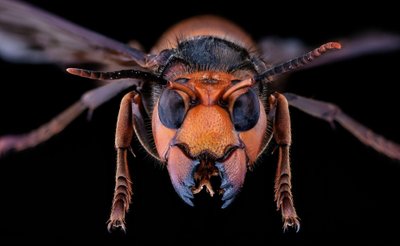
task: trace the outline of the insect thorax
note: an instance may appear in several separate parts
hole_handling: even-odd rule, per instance
[[[191,73],[199,71],[215,71],[231,73],[241,70],[245,70],[252,73],[257,74],[263,70],[264,64],[256,55],[247,49],[227,40],[210,36],[199,36],[190,39],[184,40],[178,43],[177,47],[174,49],[163,51],[166,54],[163,54],[164,64],[160,66],[160,74],[162,74],[164,78],[174,77],[180,73]]]

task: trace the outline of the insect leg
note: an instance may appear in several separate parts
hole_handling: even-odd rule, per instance
[[[361,124],[344,113],[342,111],[339,107],[333,104],[302,97],[291,93],[284,93],[290,105],[301,110],[302,111],[315,117],[332,123],[335,121],[340,124],[364,144],[389,157],[395,159],[400,160],[400,145],[387,139]]]
[[[8,135],[0,137],[0,157],[12,151],[18,152],[35,146],[46,141],[63,130],[67,126],[83,112],[87,109],[91,111],[107,101],[126,88],[130,87],[136,82],[127,80],[120,80],[89,91],[82,96],[80,100],[75,103],[57,116],[47,123],[32,131],[24,134]]]
[[[290,165],[289,150],[291,143],[291,132],[290,117],[287,99],[281,94],[275,93],[269,97],[269,101],[272,111],[275,111],[274,122],[274,137],[279,147],[279,156],[277,170],[275,180],[275,200],[277,205],[277,209],[281,211],[283,222],[284,222],[283,227],[285,231],[290,226],[295,227],[296,231],[300,230],[300,225],[298,216],[294,207],[293,196],[291,190],[291,174]]]
[[[131,200],[132,190],[127,160],[127,153],[130,147],[130,146],[134,132],[132,118],[131,104],[135,101],[135,96],[139,95],[133,91],[124,96],[121,102],[116,129],[115,146],[117,150],[116,182],[112,207],[110,217],[108,221],[108,228],[109,232],[112,228],[121,227],[125,232],[125,213],[128,211]]]
[[[130,148],[133,135],[135,134],[146,151],[155,158],[159,160],[160,159],[153,149],[150,147],[145,128],[142,113],[144,111],[140,95],[136,91],[132,91],[123,97],[120,107],[116,129],[115,146],[117,150],[117,159],[116,182],[114,195],[110,218],[108,221],[108,230],[119,227],[123,230],[126,231],[125,222],[125,215],[129,208],[131,201],[132,192],[131,181],[129,173],[127,158],[127,153]]]

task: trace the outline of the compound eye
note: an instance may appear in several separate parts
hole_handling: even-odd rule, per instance
[[[232,120],[236,131],[246,131],[254,127],[258,121],[260,113],[260,108],[259,101],[257,95],[250,88],[247,92],[241,95],[235,100],[232,111]]]
[[[181,95],[177,91],[169,89],[165,89],[162,93],[158,103],[158,112],[161,123],[168,128],[174,129],[178,129],[181,125],[184,119],[186,111],[185,102]]]

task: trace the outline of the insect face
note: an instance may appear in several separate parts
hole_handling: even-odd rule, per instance
[[[230,204],[243,184],[249,161],[254,161],[260,150],[263,138],[257,132],[266,128],[266,115],[261,102],[251,87],[253,83],[251,78],[242,81],[233,75],[222,72],[204,71],[186,74],[182,77],[176,78],[174,82],[169,82],[167,88],[163,91],[153,114],[153,133],[158,153],[166,162],[171,179],[176,191],[185,202],[192,205],[193,194],[198,194],[204,187],[212,197],[215,193],[222,194],[223,208]],[[214,183],[210,182],[213,177],[220,180]],[[250,135],[259,137],[251,140]]]

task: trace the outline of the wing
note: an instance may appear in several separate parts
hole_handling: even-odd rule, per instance
[[[306,45],[298,39],[293,38],[289,38],[285,39],[276,37],[266,37],[259,42],[259,46],[262,57],[268,64],[276,64],[287,61],[304,53],[308,51]]]
[[[339,39],[339,41],[342,45],[342,49],[339,51],[330,53],[325,55],[314,62],[304,67],[305,69],[333,62],[354,58],[360,56],[378,53],[382,53],[394,51],[400,49],[400,35],[392,33],[376,32],[368,32],[359,34],[348,39]],[[312,49],[313,48],[308,47],[298,39],[282,39],[271,37],[273,38],[266,38],[262,39],[259,45],[264,60],[271,64],[275,64],[287,61],[304,53]]]
[[[131,67],[137,65],[144,65],[145,61],[145,54],[139,50],[130,47],[126,45],[78,26],[68,21],[41,10],[22,2],[15,0],[0,0],[0,57],[9,61],[29,63],[56,63],[62,65],[66,65],[84,63],[113,66],[126,67]]]
[[[352,134],[361,142],[366,145],[371,147],[377,151],[393,159],[400,160],[400,145],[378,134],[373,131],[350,117],[346,114],[337,106],[331,103],[325,102],[303,97],[292,93],[284,93],[284,94],[288,101],[289,105],[317,118],[324,120],[332,124],[337,121],[340,124]]]

